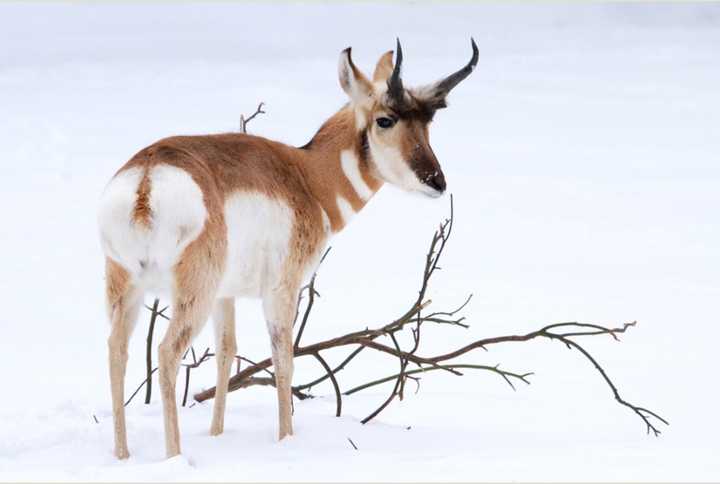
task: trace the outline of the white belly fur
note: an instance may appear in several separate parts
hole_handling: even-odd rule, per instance
[[[167,165],[157,165],[149,173],[151,184],[149,200],[152,211],[152,223],[150,229],[133,224],[133,211],[137,198],[137,189],[143,174],[142,168],[134,168],[122,172],[112,179],[102,195],[98,217],[103,252],[127,270],[135,283],[143,289],[159,292],[171,291],[173,283],[173,268],[185,248],[202,232],[207,216],[201,189],[186,171]],[[224,207],[228,241],[225,271],[217,293],[218,297],[261,297],[264,288],[277,283],[281,274],[282,266],[288,254],[294,221],[294,212],[286,203],[257,192],[238,192],[227,199]],[[314,268],[315,260],[309,260],[307,270]],[[329,232],[329,223],[325,220],[325,231]]]
[[[219,297],[261,297],[264,288],[277,282],[284,262],[288,254],[294,221],[294,214],[290,207],[281,201],[256,192],[240,192],[229,197],[225,204],[225,216],[228,240],[228,248],[225,271],[218,293]]]

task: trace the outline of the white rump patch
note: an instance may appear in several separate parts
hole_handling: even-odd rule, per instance
[[[143,176],[143,168],[131,168],[116,175],[107,185],[100,199],[98,215],[98,223],[100,231],[102,247],[104,254],[129,269],[133,266],[138,266],[137,261],[132,263],[133,256],[128,257],[128,248],[138,245],[142,236],[141,232],[133,228],[133,213],[137,198],[136,192]]]
[[[350,182],[354,190],[363,201],[367,202],[374,193],[366,183],[360,171],[359,160],[353,150],[343,150],[340,155],[342,169],[345,175]]]
[[[172,269],[181,253],[203,230],[207,214],[201,189],[187,172],[179,168],[167,165],[156,165],[148,174],[150,181],[149,203],[151,210],[150,228],[135,226],[133,219],[133,213],[137,198],[137,190],[143,176],[143,168],[133,168],[120,173],[110,181],[101,198],[98,219],[104,253],[125,268],[142,287],[160,290],[171,288]]]
[[[171,268],[176,263],[178,255],[202,232],[207,215],[202,190],[187,172],[179,168],[167,165],[156,165],[150,173],[151,186],[150,205],[152,213],[152,231],[154,235],[154,240],[149,252],[149,258],[157,262],[161,268]]]

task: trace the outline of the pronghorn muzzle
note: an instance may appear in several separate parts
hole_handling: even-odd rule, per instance
[[[443,172],[437,159],[432,149],[427,143],[424,147],[419,143],[411,156],[410,165],[421,183],[432,189],[432,192],[425,192],[429,195],[434,197],[442,195],[447,187],[446,181]]]

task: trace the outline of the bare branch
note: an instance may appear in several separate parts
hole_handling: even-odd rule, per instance
[[[147,382],[151,380],[152,374],[154,374],[154,372],[158,370],[157,366],[156,368],[152,369],[148,378],[147,376],[146,379],[141,382],[140,384],[124,404],[124,406],[127,406],[138,393]]]
[[[668,421],[651,410],[629,403],[621,397],[618,389],[598,362],[575,338],[589,336],[608,335],[619,341],[618,336],[634,326],[635,322],[616,327],[588,323],[572,322],[554,323],[524,334],[510,334],[481,338],[443,354],[425,355],[420,351],[423,323],[468,327],[460,313],[470,302],[472,294],[457,308],[450,310],[439,310],[425,314],[425,309],[432,303],[427,297],[429,282],[436,271],[440,269],[439,263],[452,231],[454,220],[454,204],[451,196],[450,205],[450,217],[441,223],[432,238],[424,260],[421,282],[414,302],[400,317],[374,329],[365,329],[302,346],[301,342],[317,293],[315,289],[316,272],[302,292],[307,291],[307,302],[294,344],[294,357],[311,355],[323,366],[324,374],[310,382],[292,387],[293,394],[302,400],[312,396],[304,391],[326,380],[331,380],[336,397],[336,415],[340,416],[342,408],[342,395],[350,395],[364,389],[394,381],[392,392],[375,411],[362,420],[364,424],[379,415],[396,397],[402,400],[407,379],[414,380],[419,391],[419,374],[436,370],[463,376],[462,370],[469,369],[494,372],[515,391],[517,382],[528,384],[531,373],[517,373],[501,369],[499,365],[494,366],[456,362],[457,358],[468,355],[478,349],[486,350],[493,345],[546,339],[559,341],[569,348],[579,351],[593,366],[611,390],[616,401],[631,410],[643,420],[648,433],[661,434],[656,422],[668,425]],[[385,354],[397,359],[399,368],[398,373],[361,384],[341,394],[336,375],[366,349]],[[237,355],[238,371],[229,381],[229,391],[260,385],[275,385],[271,358],[256,362]],[[323,351],[341,348],[345,346],[357,346],[334,370],[321,355]],[[191,346],[193,362],[186,364],[186,384],[183,405],[187,399],[190,371],[214,356],[208,347],[199,359]],[[412,347],[408,350],[402,349],[398,335],[406,331],[412,338]],[[215,389],[211,388],[194,395],[197,402],[214,397]],[[151,310],[158,316],[168,318],[163,313],[167,308],[157,311],[157,301]],[[240,370],[239,361],[245,361],[250,365]],[[389,338],[393,345],[385,344],[381,338]],[[255,376],[261,372],[267,373],[267,377]],[[411,363],[418,368],[408,370]]]
[[[592,363],[595,368],[601,375],[611,390],[617,402],[629,408],[643,420],[646,426],[646,430],[648,434],[652,431],[656,437],[662,433],[651,421],[651,416],[666,425],[670,425],[668,421],[656,413],[641,407],[637,406],[626,401],[621,397],[617,388],[609,377],[605,371],[593,356],[579,344],[565,336],[561,336],[555,335],[554,337],[560,340],[566,344],[579,351]],[[625,327],[631,326],[627,324]]]
[[[331,374],[335,374],[340,371],[360,353],[366,346],[359,346],[342,361],[336,368],[332,370]],[[330,375],[326,373],[326,374],[308,383],[300,385],[296,387],[301,390],[305,389],[309,389],[325,380],[329,378]]]
[[[328,247],[323,254],[319,262],[315,272],[314,272],[308,285],[306,288],[308,292],[308,303],[305,310],[303,318],[301,323],[293,346],[295,350],[299,347],[300,341],[302,336],[314,303],[315,295],[320,296],[315,289],[315,282],[317,274],[317,271],[330,251],[332,247]],[[300,300],[302,297],[302,290],[298,302],[298,309]],[[298,314],[296,310],[296,319]]]
[[[260,102],[255,112],[246,119],[242,114],[240,120],[240,132],[247,133],[247,127],[248,123],[254,119],[258,115],[267,113],[262,109],[264,105],[264,102]]]
[[[156,321],[159,314],[158,309],[159,303],[159,299],[155,298],[152,308],[150,308],[151,312],[151,316],[146,341],[146,379],[145,381],[146,385],[145,404],[150,404],[152,391],[152,374],[154,370],[152,368],[152,347],[153,337]]]
[[[494,366],[467,364],[452,364],[448,365],[440,365],[436,367],[430,367],[405,371],[406,376],[421,374],[440,369],[451,369],[455,370],[462,369],[475,369],[489,371],[497,374],[505,378],[513,378],[529,385],[530,381],[526,379],[534,373],[526,373],[520,374],[502,370]],[[400,374],[396,374],[390,376],[375,380],[355,387],[342,393],[348,396],[368,388],[395,380]]]
[[[332,383],[335,392],[336,398],[336,417],[340,417],[342,409],[342,398],[339,386],[337,381],[333,372],[325,360],[321,357],[319,353],[315,353],[314,356],[323,367],[324,368]]]
[[[395,381],[395,385],[391,393],[381,406],[379,407],[369,415],[362,420],[361,421],[362,424],[365,424],[374,418],[388,406],[397,394],[399,387],[401,379],[396,377]]]

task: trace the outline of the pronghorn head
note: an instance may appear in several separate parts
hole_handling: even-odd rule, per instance
[[[350,98],[351,106],[355,113],[356,125],[361,137],[361,149],[368,151],[370,163],[380,178],[387,182],[409,191],[418,191],[432,197],[439,197],[446,190],[446,181],[438,161],[429,143],[428,127],[436,111],[447,106],[446,97],[451,90],[471,73],[478,61],[478,48],[471,38],[473,54],[469,63],[457,72],[432,84],[417,88],[408,88],[403,85],[401,74],[403,56],[399,39],[397,43],[396,58],[393,66],[393,51],[386,52],[378,62],[371,82],[352,62],[350,47],[341,52],[339,67],[339,78],[341,86]]]

